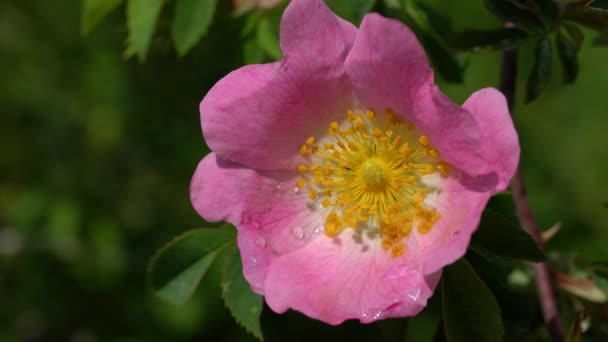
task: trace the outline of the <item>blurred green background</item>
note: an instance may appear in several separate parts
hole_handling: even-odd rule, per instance
[[[174,308],[153,298],[146,285],[146,265],[153,252],[183,230],[209,225],[192,210],[187,192],[191,174],[207,150],[202,140],[197,105],[209,88],[225,74],[251,60],[271,60],[250,34],[244,34],[251,13],[236,17],[228,0],[220,2],[208,34],[184,57],[178,58],[171,45],[166,11],[162,13],[147,61],[124,57],[126,33],[124,9],[113,12],[86,38],[80,34],[82,5],[79,1],[5,0],[0,3],[0,291],[0,341],[123,341],[248,340],[253,338],[235,324],[219,299],[218,270],[212,270],[203,280],[201,288],[185,307]],[[580,54],[581,72],[576,85],[562,86],[558,63],[554,63],[554,79],[541,98],[528,106],[519,101],[514,114],[522,145],[522,162],[533,207],[543,228],[562,221],[563,229],[549,244],[549,249],[577,253],[591,260],[608,260],[608,97],[608,49],[591,48],[589,38]],[[462,103],[473,90],[498,84],[500,52],[482,52],[463,56],[468,64],[464,84],[450,84],[438,78],[439,85],[455,102]],[[456,29],[497,27],[499,22],[488,14],[480,1],[432,1],[427,2],[452,18]],[[520,91],[531,66],[531,46],[523,46],[520,55]]]

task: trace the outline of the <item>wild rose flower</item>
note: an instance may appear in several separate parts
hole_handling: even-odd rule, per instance
[[[348,319],[358,319],[364,323],[387,317],[413,316],[422,310],[437,284],[443,267],[462,257],[490,196],[506,188],[519,160],[519,143],[503,95],[490,87],[474,93],[461,107],[451,102],[436,86],[425,53],[412,32],[401,23],[375,14],[366,15],[359,29],[332,14],[322,0],[292,0],[281,20],[280,43],[284,58],[276,63],[244,66],[217,82],[200,104],[203,135],[212,152],[201,161],[191,183],[191,200],[196,210],[207,221],[226,220],[237,227],[244,274],[254,291],[265,296],[266,303],[279,314],[291,308],[333,325]]]

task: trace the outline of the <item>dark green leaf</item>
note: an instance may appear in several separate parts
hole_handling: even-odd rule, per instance
[[[103,18],[121,4],[123,0],[84,0],[81,28],[81,32],[85,35],[89,33]]]
[[[576,80],[579,70],[578,53],[576,45],[565,35],[560,31],[559,31],[556,37],[556,42],[558,53],[562,66],[563,79],[565,83],[572,83]]]
[[[334,13],[356,25],[360,23],[364,15],[371,10],[377,0],[327,0],[327,3]]]
[[[551,78],[552,74],[552,48],[550,40],[546,37],[540,39],[535,46],[535,54],[534,56],[535,60],[527,82],[525,103],[528,103],[537,98],[541,93],[544,87],[547,85]]]
[[[608,296],[608,277],[602,275],[595,271],[592,275],[592,279],[595,285],[607,296]]]
[[[447,47],[443,39],[447,34],[451,34],[451,24],[448,19],[428,6],[419,6],[418,2],[406,2],[404,5],[408,24],[416,33],[430,58],[433,65],[441,77],[447,81],[457,83],[463,83],[464,65]]]
[[[531,236],[501,214],[491,209],[486,209],[482,216],[480,224],[478,229],[472,237],[470,247],[473,251],[491,261],[502,263],[506,263],[518,260],[525,260],[537,262],[544,260],[544,256]]]
[[[608,46],[608,31],[603,31],[605,32],[600,32],[600,34],[594,39],[593,44],[594,46],[603,47]]]
[[[180,56],[184,56],[201,38],[207,32],[209,27],[212,22],[218,0],[176,0],[175,8],[172,26],[172,37],[177,51]]]
[[[593,8],[589,7],[582,9],[575,8],[569,7],[570,10],[566,10],[566,17],[583,25],[599,31],[608,30],[608,11],[603,9]]]
[[[249,332],[259,339],[262,340],[262,333],[260,325],[260,317],[263,301],[262,296],[254,293],[245,279],[243,275],[241,260],[236,245],[232,245],[232,250],[226,258],[222,274],[222,296],[227,307],[230,311],[235,320]]]
[[[551,29],[559,19],[560,11],[559,7],[556,0],[534,0],[533,3],[538,14],[545,24],[546,29]]]
[[[500,310],[492,293],[477,275],[471,266],[464,258],[445,268],[443,274],[441,283],[443,299],[443,314],[445,334],[448,342],[464,342],[473,341],[480,342],[501,341],[504,333]]]
[[[274,25],[270,18],[265,17],[260,20],[257,29],[257,40],[259,45],[261,46],[265,53],[273,59],[280,59],[282,54],[280,48],[279,44],[278,27]]]
[[[517,46],[523,42],[529,37],[528,33],[515,28],[505,28],[503,29],[491,30],[487,31],[473,30],[469,30],[455,34],[448,41],[448,45],[454,49],[466,51],[484,48],[503,49]]]
[[[175,305],[182,305],[191,297],[201,279],[221,249],[234,240],[234,233],[216,229],[195,229],[187,232],[179,236],[155,253],[150,262],[148,269],[149,282],[155,294],[161,298]]]
[[[568,23],[564,23],[564,28],[565,28],[576,47],[576,48],[578,52],[581,48],[583,43],[584,37],[584,35],[580,28],[576,25]]]
[[[595,0],[590,4],[590,8],[591,7],[599,9],[608,10],[608,0]]]
[[[485,7],[495,15],[504,21],[508,21],[513,23],[518,27],[528,31],[537,33],[545,31],[544,25],[540,18],[527,7],[518,3],[517,1],[511,0],[484,0]]]
[[[127,55],[136,54],[140,61],[144,61],[146,57],[159,14],[164,3],[164,0],[128,0],[127,13],[128,42]]]

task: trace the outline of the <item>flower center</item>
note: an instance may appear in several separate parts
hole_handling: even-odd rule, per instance
[[[389,109],[380,117],[373,111],[368,111],[363,115],[350,110],[344,123],[333,122],[329,124],[327,135],[319,139],[319,143],[315,143],[316,137],[309,137],[300,149],[300,154],[306,157],[309,162],[298,166],[298,172],[303,176],[295,183],[298,189],[306,188],[309,199],[328,209],[325,221],[325,234],[330,237],[336,237],[346,229],[354,229],[357,234],[365,233],[370,238],[379,237],[382,241],[382,248],[390,251],[391,255],[398,256],[405,252],[404,240],[414,228],[420,233],[428,233],[441,216],[434,208],[429,207],[427,197],[438,190],[431,185],[433,177],[446,177],[449,173],[449,166],[439,159],[439,152],[431,147],[427,137],[418,133],[413,125],[402,120]]]
[[[366,191],[378,193],[384,192],[389,184],[390,170],[382,160],[374,159],[366,159],[362,164],[359,170],[359,174],[361,179],[360,181],[364,184],[364,188]]]

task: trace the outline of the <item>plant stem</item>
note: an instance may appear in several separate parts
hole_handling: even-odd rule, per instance
[[[543,316],[553,342],[564,342],[564,335],[560,321],[551,280],[551,274],[548,265],[544,262],[533,264],[536,281],[537,289],[542,308]],[[540,230],[530,207],[526,191],[523,175],[519,166],[511,182],[511,187],[512,195],[515,205],[517,216],[521,225],[536,241],[541,249],[545,250],[544,242],[542,238]],[[500,88],[507,100],[510,112],[513,113],[516,86],[517,70],[517,49],[507,49],[503,51],[502,58],[500,81]]]

